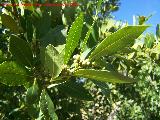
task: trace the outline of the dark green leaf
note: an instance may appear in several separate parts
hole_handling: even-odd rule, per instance
[[[74,73],[75,76],[87,78],[93,79],[105,82],[120,83],[132,83],[137,81],[128,77],[126,77],[118,73],[114,72],[112,72],[104,70],[100,70],[86,69],[81,69],[77,71]]]
[[[2,63],[4,59],[2,51],[0,49],[0,65]]]
[[[45,12],[41,13],[43,12],[38,13],[34,13],[38,16],[32,16],[33,20],[33,23],[36,28],[38,37],[41,38],[46,34],[47,34],[50,29],[51,25],[51,18],[49,14],[49,12],[48,14],[46,10]],[[40,15],[41,14],[43,15]]]
[[[105,55],[110,55],[116,53],[116,52],[121,50],[131,43],[137,38],[141,35],[148,26],[129,26],[125,27],[112,34],[102,41],[95,49],[92,53],[89,58],[92,59],[98,58]]]
[[[69,31],[66,41],[65,51],[64,60],[64,64],[67,64],[73,52],[78,45],[79,40],[80,38],[83,25],[83,13],[81,13],[76,19],[74,23],[72,25]]]
[[[160,38],[160,24],[157,24],[156,29],[156,34],[157,38]]]
[[[55,26],[63,24],[62,21],[62,11],[61,13],[62,9],[62,6],[57,6],[55,7],[48,7],[48,8],[51,12],[51,21],[52,25],[51,23],[52,27],[56,27]],[[55,3],[60,4],[61,4],[60,0],[58,3],[58,1]]]
[[[26,69],[20,66],[14,62],[5,62],[1,64],[0,65],[0,82],[7,85],[12,86],[27,85],[28,85],[28,81],[31,80],[31,76],[30,78],[29,74]]]
[[[74,113],[72,112],[80,114],[80,106],[81,108],[79,101],[75,100],[77,99],[72,100],[72,102],[68,102],[68,101],[69,100],[65,99],[61,101],[61,105],[63,110],[64,111],[72,113]]]
[[[88,40],[88,44],[87,44],[89,48],[92,48],[96,46],[98,42],[100,36],[99,35],[99,31],[98,30],[99,28],[98,21],[95,21],[94,26],[93,24],[93,28],[91,34],[91,35]],[[87,24],[87,26],[89,30],[89,26]]]
[[[20,33],[20,28],[13,18],[11,16],[4,14],[1,15],[2,24],[8,28],[15,33]]]
[[[110,92],[109,86],[107,85],[108,84],[100,81],[94,80],[91,81],[98,86],[101,90],[104,95],[108,95]]]
[[[68,7],[66,6],[63,11],[64,14],[62,16],[62,20],[64,25],[69,25],[73,22],[75,14],[75,7],[69,7],[71,6]]]
[[[101,67],[102,69],[104,67],[108,70],[113,71],[114,69],[113,70],[113,65],[110,63],[103,59],[99,58],[100,59],[96,59],[95,62],[96,65]]]
[[[34,119],[39,117],[39,108],[37,108],[34,104],[33,106],[30,102],[30,105],[27,106],[27,110],[29,115],[33,118],[34,118]]]
[[[33,57],[31,49],[28,43],[24,40],[14,35],[12,35],[10,39],[10,51],[17,61],[23,64],[24,65],[29,66],[27,67],[32,67]]]
[[[50,97],[46,91],[44,90],[43,89],[40,99],[40,107],[42,112],[46,118],[47,119],[53,118],[51,119],[53,120],[58,120],[58,118],[55,112],[54,104],[53,103]]]
[[[26,26],[27,36],[27,40],[31,42],[33,37],[33,27],[31,19],[27,19],[26,22]]]
[[[55,46],[65,44],[66,40],[65,42],[67,31],[65,28],[65,26],[61,25],[59,25],[57,26],[53,29],[50,29],[48,33],[40,39],[41,45],[45,47],[49,44],[51,44]]]
[[[58,85],[58,89],[63,92],[69,96],[77,98],[83,100],[93,100],[93,99],[91,95],[88,90],[87,90],[83,87],[82,83],[78,83],[77,81],[71,80],[67,82],[62,84]]]
[[[29,88],[28,88],[26,96],[26,102],[29,106],[31,103],[31,105],[35,103],[38,99],[39,95],[39,89],[37,83],[36,82],[32,85],[34,86],[32,86]]]
[[[83,42],[82,41],[81,51],[83,52],[88,41],[90,35],[93,30],[94,22],[93,23],[91,27],[90,25],[90,27]]]

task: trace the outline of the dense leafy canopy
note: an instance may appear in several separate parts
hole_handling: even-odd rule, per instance
[[[31,0],[26,1],[20,0],[10,0],[11,6],[3,6],[3,9],[0,13],[0,79],[0,119],[9,120],[15,119],[60,120],[72,119],[76,120],[87,119],[95,120],[104,119],[113,119],[122,120],[127,118],[133,120],[138,119],[147,120],[160,118],[159,93],[159,87],[160,69],[159,64],[160,46],[159,42],[160,34],[159,24],[157,27],[156,36],[152,34],[142,34],[148,27],[145,23],[147,19],[143,20],[137,17],[138,24],[134,26],[113,20],[111,13],[119,9],[119,0],[77,0],[78,6],[56,6],[52,7],[42,6],[16,6],[13,4],[28,3],[36,3],[37,1]],[[60,4],[73,1],[49,1],[50,4]],[[38,1],[39,4],[48,3],[45,1]]]

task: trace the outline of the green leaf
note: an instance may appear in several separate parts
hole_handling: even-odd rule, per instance
[[[83,86],[83,84],[78,82],[78,81],[71,80],[67,82],[62,84],[58,85],[58,89],[62,92],[69,96],[83,100],[89,100],[89,101],[94,99],[92,97],[88,90],[86,90]]]
[[[4,61],[4,57],[2,51],[0,49],[0,64]]]
[[[52,24],[51,23],[52,27],[59,25],[63,24],[62,23],[62,6],[57,6],[55,7],[47,7],[48,10],[51,11],[51,22]],[[59,1],[57,1],[56,4],[61,4],[61,2]]]
[[[96,57],[96,59],[102,56],[109,55],[111,55],[121,50],[131,43],[137,38],[141,35],[148,26],[128,26],[126,27],[125,27],[112,34],[102,41],[95,49],[92,53],[89,58],[91,59],[95,59]]]
[[[20,33],[20,28],[13,18],[11,16],[4,14],[1,15],[2,24],[15,33]]]
[[[40,108],[42,112],[46,118],[46,119],[50,120],[48,119],[52,118],[52,120],[58,120],[58,118],[55,112],[54,104],[53,103],[50,97],[46,91],[44,90],[43,89],[40,99]]]
[[[116,72],[112,72],[104,70],[100,70],[86,69],[81,69],[77,71],[74,73],[75,76],[87,78],[93,79],[105,82],[120,83],[132,83],[137,81],[128,77],[126,77]]]
[[[10,51],[17,61],[26,66],[31,67],[32,67],[33,57],[31,49],[28,43],[24,40],[14,35],[12,35],[10,39]]]
[[[103,0],[99,0],[97,6],[97,15],[99,13],[101,9],[101,5],[103,2]]]
[[[54,78],[58,77],[62,70],[63,61],[63,57],[62,55],[64,54],[59,54],[59,53],[54,46],[50,45],[49,44],[46,48],[45,55],[45,66],[46,70],[48,70],[52,77],[53,78]]]
[[[89,48],[92,48],[96,46],[99,40],[99,38],[100,38],[98,29],[99,29],[98,21],[95,21],[94,25],[93,26],[92,33],[91,31],[91,36],[89,37],[88,44],[87,44]],[[88,25],[87,26],[89,29]]]
[[[34,28],[33,30],[32,20],[28,18],[27,20],[26,18],[26,28],[27,34],[26,32],[27,36],[27,40],[31,42],[33,38],[33,32]]]
[[[114,69],[113,70],[113,65],[105,60],[100,58],[98,59],[97,59],[93,62],[95,62],[95,65],[100,66],[102,69],[104,67],[108,70],[113,71]]]
[[[93,83],[99,87],[104,95],[108,95],[110,93],[110,89],[108,85],[107,84],[107,83],[95,80],[92,80]]]
[[[31,105],[35,103],[38,99],[39,95],[39,90],[38,86],[36,82],[35,81],[32,87],[31,85],[31,87],[27,89],[26,99],[26,103],[29,105]]]
[[[75,7],[67,7],[67,6],[62,10],[64,11],[62,16],[62,20],[64,25],[69,25],[73,22],[75,14]]]
[[[55,46],[65,44],[66,40],[65,42],[66,39],[67,31],[68,30],[64,28],[66,27],[62,25],[58,25],[52,29],[49,30],[47,34],[44,35],[46,36],[44,36],[40,39],[41,45],[42,46],[46,47],[48,44],[51,44]]]
[[[14,62],[5,62],[1,64],[0,65],[0,82],[6,85],[12,86],[27,85],[28,85],[28,80],[32,79],[31,78],[29,75],[29,74],[26,69],[20,66]]]
[[[65,47],[65,44],[61,45],[57,45],[59,46],[55,47],[56,49],[59,53],[60,54],[64,51]]]
[[[34,105],[33,106],[30,102],[30,106],[29,104],[26,109],[28,113],[32,118],[32,119],[37,120],[36,118],[40,117],[39,116],[39,110],[38,106]]]
[[[93,31],[94,21],[91,27],[90,25],[90,27],[87,33],[83,42],[82,41],[81,51],[83,52],[85,48],[86,45],[92,31]]]
[[[76,99],[72,100],[71,104],[69,101],[68,103],[68,99],[62,99],[61,104],[63,111],[71,113],[75,113],[80,114],[80,113],[81,106],[79,105],[81,105]]]
[[[39,14],[37,15],[42,14],[42,16],[37,16],[39,17],[33,16],[33,18],[32,16],[34,25],[36,28],[38,37],[41,38],[45,35],[47,34],[50,29],[51,25],[51,18],[48,12],[47,11],[43,12],[39,11],[41,13],[37,13]]]
[[[160,37],[160,24],[157,24],[156,29],[156,35],[159,40]]]
[[[148,48],[152,48],[154,44],[155,40],[156,42],[154,35],[155,34],[146,34],[144,42],[146,47]]]
[[[78,45],[79,40],[81,36],[81,33],[83,25],[83,13],[81,13],[76,19],[74,23],[72,25],[69,31],[66,41],[65,51],[64,60],[64,64],[67,64],[73,52]]]

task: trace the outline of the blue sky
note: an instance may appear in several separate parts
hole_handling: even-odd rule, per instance
[[[114,14],[116,20],[128,21],[128,22],[131,26],[133,23],[133,15],[142,15],[147,16],[153,13],[153,15],[147,23],[153,25],[147,30],[153,33],[155,33],[156,26],[159,22],[160,25],[160,0],[120,0],[121,3],[120,8],[118,11],[113,13],[113,16]]]

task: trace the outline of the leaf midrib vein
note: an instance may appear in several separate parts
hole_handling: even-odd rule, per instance
[[[131,34],[128,34],[124,36],[118,40],[109,45],[103,49],[101,50],[96,54],[91,57],[92,60],[96,55],[101,53],[107,49],[114,44],[118,42],[124,38],[129,36],[130,35],[134,33],[129,33]]]

